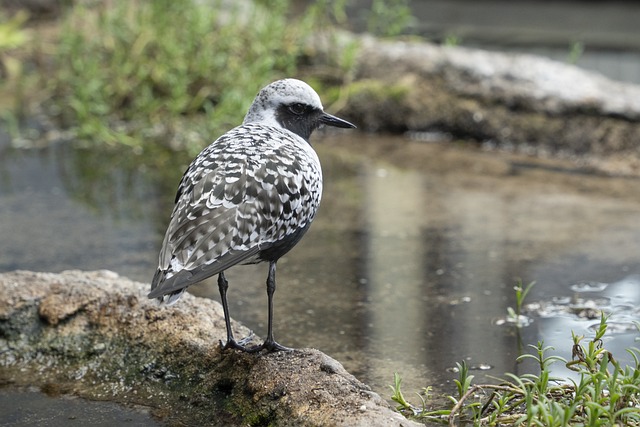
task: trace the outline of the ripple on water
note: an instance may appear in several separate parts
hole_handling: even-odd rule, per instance
[[[607,288],[609,284],[600,282],[588,281],[584,281],[586,282],[581,282],[571,285],[570,289],[575,292],[599,292],[603,291]]]
[[[636,332],[639,330],[634,323],[629,321],[630,322],[623,321],[615,322],[607,321],[607,334],[610,336],[614,334],[623,334],[632,332]],[[594,332],[598,330],[600,325],[599,322],[593,324],[588,327],[589,330]]]

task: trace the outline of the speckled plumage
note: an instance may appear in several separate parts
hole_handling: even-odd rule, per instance
[[[229,327],[224,271],[234,265],[268,261],[270,266],[267,284],[270,320],[268,338],[260,349],[279,350],[285,348],[274,342],[271,330],[271,300],[275,285],[275,262],[300,240],[315,217],[322,195],[322,173],[318,157],[308,141],[312,131],[322,124],[343,127],[355,127],[349,123],[324,113],[319,97],[306,83],[293,79],[286,79],[275,82],[261,90],[249,110],[242,125],[230,130],[202,151],[193,161],[183,176],[178,189],[175,205],[159,257],[159,265],[153,280],[149,296],[170,304],[176,302],[188,286],[219,273],[219,285],[227,322],[227,346],[244,349],[240,344],[235,343]]]
[[[260,252],[269,249],[300,228],[307,228],[315,216],[320,201],[322,189],[322,177],[319,160],[310,145],[282,129],[256,124],[246,124],[230,131],[204,150],[193,162],[184,175],[179,187],[175,208],[161,251],[159,269],[163,271],[163,292],[174,292],[237,264],[260,262]],[[190,273],[177,276],[183,269]]]

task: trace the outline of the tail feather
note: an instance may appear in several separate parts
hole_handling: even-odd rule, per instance
[[[151,291],[148,295],[149,299],[157,298],[159,302],[167,305],[171,305],[175,304],[186,290],[186,287],[176,290],[170,290],[163,293],[163,287],[159,286],[164,282],[167,275],[167,271],[165,270],[157,269],[156,273],[155,273],[151,283]]]

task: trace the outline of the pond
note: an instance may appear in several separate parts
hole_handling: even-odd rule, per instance
[[[599,319],[592,313],[599,308],[612,312],[612,332],[604,344],[618,360],[630,361],[623,348],[633,345],[638,334],[632,322],[640,319],[640,186],[637,178],[610,177],[584,171],[571,163],[486,151],[471,143],[433,143],[410,138],[377,136],[353,132],[316,136],[314,143],[323,164],[326,186],[318,217],[301,243],[278,263],[278,288],[275,295],[275,338],[285,346],[317,348],[333,357],[384,397],[389,397],[394,372],[401,374],[406,394],[431,385],[435,394],[452,393],[455,362],[467,361],[479,383],[508,372],[521,373],[532,368],[517,364],[516,357],[540,339],[556,348],[555,354],[571,359],[571,331],[590,337]],[[6,136],[0,140],[0,272],[21,269],[46,271],[109,269],[147,284],[153,275],[179,177],[186,164],[167,164],[166,175],[132,161],[126,153],[107,154],[59,143],[40,149],[12,149]],[[236,267],[228,271],[230,314],[262,337],[266,332],[266,265]],[[520,329],[504,322],[509,307],[515,307],[515,284],[536,281],[525,308],[533,323]],[[219,299],[215,279],[189,288],[194,295]],[[558,366],[558,375],[567,375],[566,369]]]
[[[40,426],[55,427],[63,427],[71,425],[90,425],[94,427],[111,427],[115,425],[146,426],[152,426],[159,425],[145,408],[127,408],[111,402],[91,402],[71,396],[48,396],[40,391],[31,389],[19,390],[0,388],[0,421],[3,426],[20,427]]]

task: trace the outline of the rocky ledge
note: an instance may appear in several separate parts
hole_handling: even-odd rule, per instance
[[[611,80],[572,65],[532,55],[496,52],[455,46],[443,46],[416,40],[381,40],[368,35],[358,36],[348,33],[333,33],[315,38],[310,49],[311,69],[326,69],[335,57],[347,57],[350,51],[357,52],[338,101],[330,108],[341,110],[341,115],[355,123],[362,129],[395,133],[407,132],[420,141],[445,141],[455,139],[471,139],[480,142],[484,147],[549,157],[561,157],[574,160],[583,165],[614,174],[640,175],[640,86]]]
[[[236,351],[220,351],[219,341],[226,336],[221,306],[217,302],[187,295],[174,307],[162,307],[147,298],[148,285],[131,281],[109,271],[86,272],[69,271],[58,274],[19,271],[0,274],[0,382],[18,385],[35,385],[57,393],[70,393],[91,399],[107,400],[150,407],[155,415],[170,424],[215,425],[406,426],[417,425],[393,411],[381,397],[343,369],[340,363],[317,350],[303,349],[290,352],[248,354]],[[234,322],[233,328],[238,337],[250,334],[248,328]]]

